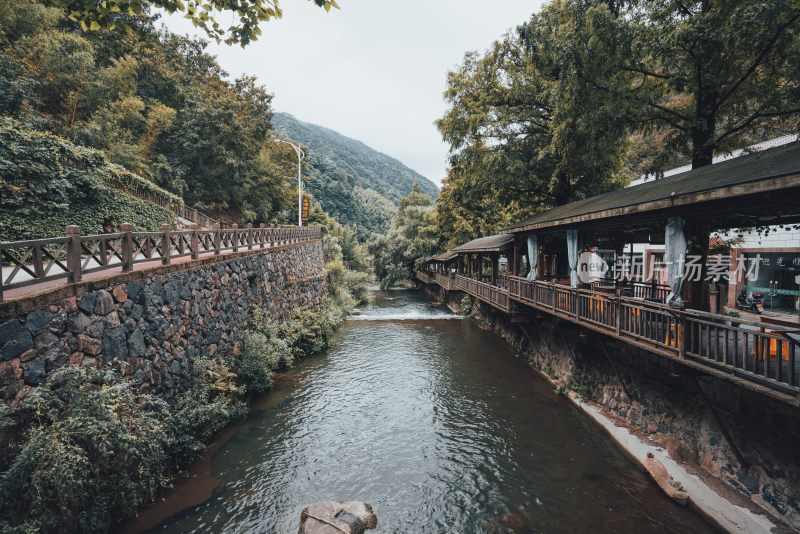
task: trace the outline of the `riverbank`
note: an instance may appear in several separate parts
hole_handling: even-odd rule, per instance
[[[512,324],[491,309],[479,304],[474,311],[481,326],[507,340],[552,387],[608,433],[641,468],[649,452],[666,467],[669,474],[689,491],[690,503],[720,527],[731,532],[767,532],[771,529],[787,530],[796,516],[791,474],[798,466],[791,452],[792,425],[775,426],[777,412],[761,409],[753,419],[739,406],[752,406],[742,393],[722,389],[715,383],[704,380],[702,392],[699,378],[650,358],[642,351],[630,355],[627,350],[541,316],[526,324]],[[749,459],[747,467],[738,462],[737,452],[723,434],[719,424],[726,424],[730,438]],[[728,402],[720,412],[719,399]],[[786,447],[779,446],[781,436]],[[713,409],[721,421],[714,418]]]

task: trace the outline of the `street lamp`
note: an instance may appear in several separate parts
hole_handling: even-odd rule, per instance
[[[298,226],[302,228],[302,170],[301,163],[305,156],[304,152],[299,145],[291,142],[279,139],[275,139],[275,143],[282,143],[291,146],[296,152],[298,159]]]

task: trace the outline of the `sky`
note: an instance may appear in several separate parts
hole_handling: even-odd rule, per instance
[[[448,146],[443,142],[433,122],[447,110],[441,93],[445,90],[447,72],[457,67],[467,51],[486,49],[505,32],[526,21],[542,2],[527,0],[337,0],[342,9],[327,13],[307,0],[282,0],[283,19],[262,24],[263,35],[245,48],[211,43],[208,50],[232,76],[253,75],[275,96],[273,103],[275,111],[288,112],[303,121],[326,126],[395,158],[439,184],[446,173]],[[163,19],[169,28],[177,33],[201,36],[187,20],[175,15]]]

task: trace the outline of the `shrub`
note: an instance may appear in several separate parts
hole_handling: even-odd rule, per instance
[[[263,393],[269,390],[273,386],[272,375],[275,370],[290,368],[294,360],[292,352],[280,326],[271,321],[267,320],[259,308],[253,307],[251,314],[251,320],[252,328],[244,333],[243,340],[243,351],[237,362],[236,373],[246,389],[250,393]]]
[[[219,363],[198,358],[193,364],[196,379],[190,389],[177,397],[171,412],[170,424],[172,432],[171,452],[176,466],[186,465],[195,457],[214,436],[232,421],[245,416],[247,412],[247,405],[234,396],[241,391],[234,384],[236,376],[225,366]]]
[[[19,414],[31,423],[0,482],[0,531],[106,531],[114,520],[131,515],[141,506],[152,501],[160,489],[167,485],[179,468],[193,459],[204,443],[231,421],[245,413],[245,404],[229,396],[230,389],[226,384],[233,375],[223,366],[202,361],[196,362],[196,378],[192,387],[177,397],[172,405],[153,395],[137,392],[136,385],[113,372],[71,368],[52,374],[44,385],[35,389],[24,399]]]
[[[471,314],[472,310],[472,300],[468,295],[464,295],[460,302],[460,309],[462,314],[467,316]]]
[[[244,337],[244,347],[237,369],[237,373],[249,393],[264,393],[273,386],[272,374],[279,364],[272,351],[269,338],[260,332],[255,332],[245,332]]]
[[[32,425],[16,457],[0,480],[3,515],[13,524],[20,525],[26,530],[98,531],[107,530],[113,517],[129,515],[154,498],[158,490],[167,483],[165,466],[169,465],[171,435],[169,409],[165,402],[151,395],[136,393],[130,385],[111,372],[101,375],[82,369],[70,369],[59,373],[32,394],[25,408],[37,415],[37,424]]]
[[[350,293],[356,301],[356,304],[361,304],[367,302],[368,289],[368,285],[372,278],[369,274],[362,272],[348,270],[345,277],[344,286]]]

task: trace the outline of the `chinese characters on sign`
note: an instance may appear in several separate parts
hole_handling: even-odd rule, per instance
[[[753,257],[737,256],[735,264],[731,270],[731,257],[727,255],[714,255],[708,257],[705,266],[705,281],[718,283],[725,281],[734,281],[738,283],[757,280],[759,276],[759,268],[770,265],[770,260],[757,254]],[[650,262],[646,274],[643,259],[640,255],[635,257],[617,257],[614,273],[617,280],[629,279],[651,281],[658,278],[658,273],[666,271],[669,263],[662,260],[654,260]],[[680,256],[677,262],[679,272],[683,273],[684,281],[698,282],[703,278],[702,257],[698,255]],[[800,257],[793,259],[793,265],[800,265]],[[786,264],[786,258],[779,258],[783,263],[777,266]]]

